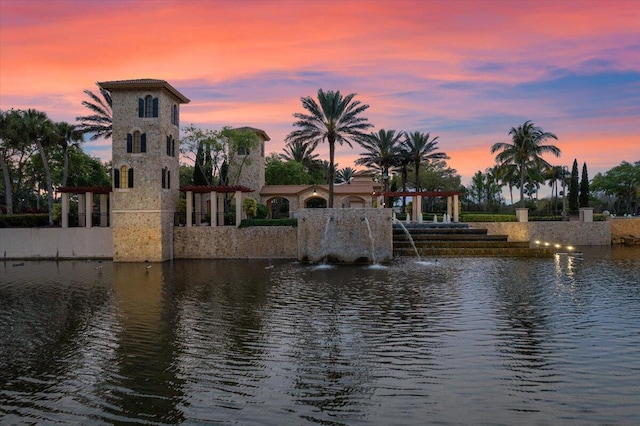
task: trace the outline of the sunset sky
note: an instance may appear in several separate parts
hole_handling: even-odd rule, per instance
[[[356,99],[371,106],[365,114],[375,128],[428,132],[439,137],[441,150],[450,155],[449,165],[459,171],[466,185],[473,174],[495,164],[489,149],[494,142],[509,141],[508,130],[528,120],[557,135],[562,158],[547,158],[551,163],[571,166],[574,159],[587,163],[591,177],[625,161],[640,161],[640,1],[498,1],[375,1],[296,1],[192,1],[114,0],[108,1],[0,0],[0,110],[35,108],[46,112],[52,120],[75,122],[75,117],[89,112],[81,104],[84,88],[97,92],[96,81],[147,78],[165,79],[192,101],[181,109],[181,124],[216,129],[225,125],[261,127],[271,138],[265,151],[281,153],[293,122],[292,113],[302,111],[300,97],[314,96],[319,88],[357,94]],[[362,148],[338,145],[336,159],[340,167],[351,166]],[[104,160],[111,158],[110,140],[84,143],[85,151]],[[319,146],[318,154],[328,160],[328,146]]]

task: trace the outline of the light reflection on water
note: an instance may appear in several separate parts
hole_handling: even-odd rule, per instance
[[[0,262],[0,424],[24,423],[269,424],[423,424],[427,423],[558,424],[633,424],[640,415],[640,252],[634,248],[585,248],[582,260],[562,255],[553,259],[504,259],[484,258],[404,259],[389,265],[316,267],[293,262],[241,261],[181,261],[155,265],[84,262]]]

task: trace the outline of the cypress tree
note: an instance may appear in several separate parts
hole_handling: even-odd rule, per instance
[[[582,174],[580,183],[579,206],[582,207],[589,207],[589,184],[587,168],[586,162],[583,163]]]
[[[579,209],[579,185],[578,164],[576,159],[574,159],[569,185],[568,197],[569,211],[572,214],[577,214]]]
[[[203,143],[201,140],[198,144],[198,146],[193,174],[193,185],[207,185],[207,181],[204,173],[205,163],[205,159]]]

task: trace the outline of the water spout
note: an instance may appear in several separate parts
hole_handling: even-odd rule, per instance
[[[375,257],[375,247],[373,234],[371,230],[370,224],[367,217],[363,217],[363,219],[366,224],[366,225],[368,232],[371,245],[371,251],[372,263],[375,264],[377,263]]]
[[[401,221],[394,217],[394,219],[393,217],[394,223],[398,223],[408,238],[416,254],[416,256],[420,261],[421,259],[419,253],[416,246],[410,233],[407,229],[402,223]]]

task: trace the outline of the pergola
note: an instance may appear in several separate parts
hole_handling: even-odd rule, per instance
[[[61,220],[61,228],[69,228],[69,194],[78,194],[78,208],[79,226],[92,228],[93,194],[100,194],[99,210],[100,216],[100,227],[108,227],[108,199],[112,190],[111,186],[86,186],[84,187],[61,187],[57,190],[61,195],[61,205],[62,209]]]
[[[421,214],[422,210],[422,197],[446,197],[447,201],[447,215],[455,222],[459,222],[459,196],[463,193],[456,191],[423,191],[417,192],[401,191],[399,192],[377,192],[373,194],[381,198],[381,199],[378,203],[379,207],[383,205],[382,199],[385,197],[410,197],[413,199],[411,216],[418,222],[422,222],[422,218]]]
[[[242,217],[242,193],[248,193],[254,191],[248,187],[237,185],[232,186],[222,185],[207,186],[191,185],[180,187],[180,190],[186,192],[186,226],[190,227],[194,225],[193,221],[194,205],[195,203],[195,217],[196,221],[195,225],[201,225],[200,221],[202,216],[202,194],[210,194],[211,210],[211,221],[210,226],[217,226],[217,220],[218,214],[224,214],[224,209],[221,210],[218,201],[218,194],[235,193],[236,217],[235,224],[239,227]]]

